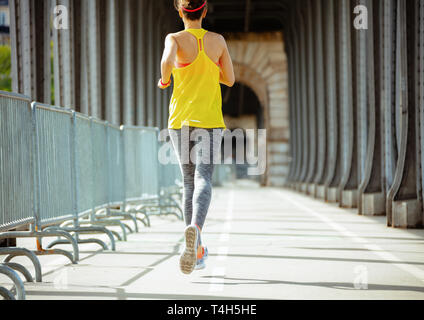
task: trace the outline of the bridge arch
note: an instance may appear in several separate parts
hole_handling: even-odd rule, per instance
[[[265,180],[265,184],[271,186],[284,186],[289,170],[289,118],[287,60],[282,33],[278,32],[266,33],[231,34],[227,36],[229,50],[232,57],[237,81],[247,86],[255,92],[263,108],[265,129],[267,130],[267,168]]]

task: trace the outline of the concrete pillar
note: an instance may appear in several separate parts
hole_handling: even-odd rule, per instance
[[[56,29],[53,25],[53,38],[54,50],[53,54],[54,60],[54,71],[55,105],[70,108],[75,108],[75,90],[74,92],[75,78],[73,40],[74,20],[73,22],[74,10],[75,10],[73,1],[69,0],[53,0],[53,6],[61,5],[67,8],[68,18],[68,29]]]
[[[288,186],[293,187],[294,178],[294,173],[296,154],[296,139],[295,128],[294,124],[296,120],[295,111],[296,113],[295,102],[295,88],[294,65],[293,42],[293,37],[290,32],[285,39],[286,43],[285,47],[288,60],[288,69],[289,107],[290,129],[290,165],[288,179]]]
[[[323,11],[324,15],[325,27],[324,36],[325,50],[326,62],[325,60],[326,92],[328,129],[327,142],[328,151],[327,156],[327,164],[325,188],[326,190],[326,200],[334,202],[337,201],[337,188],[335,188],[338,184],[338,174],[337,170],[339,166],[339,124],[337,85],[336,45],[335,31],[337,26],[334,21],[335,17],[334,0],[329,0],[324,2],[325,6]]]
[[[101,109],[102,105],[101,92],[101,69],[100,38],[99,15],[99,7],[100,3],[99,0],[83,1],[87,3],[88,21],[86,30],[87,36],[88,68],[89,75],[88,79],[89,85],[89,92],[90,114],[92,116],[100,119],[102,118]]]
[[[383,96],[382,107],[384,128],[382,128],[383,144],[383,148],[382,153],[384,165],[384,175],[383,179],[384,189],[385,196],[393,183],[397,160],[397,149],[395,136],[396,134],[396,128],[392,125],[393,117],[395,113],[395,98],[392,93],[395,89],[395,65],[394,63],[396,54],[394,49],[396,46],[395,39],[396,35],[393,31],[395,28],[396,5],[395,1],[388,1],[384,3],[384,34],[383,38],[384,44],[384,51],[383,58],[384,62],[383,75],[384,79],[383,84]]]
[[[324,82],[324,55],[323,30],[322,7],[322,1],[314,1],[315,9],[315,24],[314,29],[315,35],[314,37],[316,42],[315,47],[315,60],[316,70],[315,74],[316,92],[317,113],[318,117],[317,122],[318,141],[317,170],[314,181],[316,184],[322,186],[324,183],[326,160],[326,155],[327,141],[326,137],[327,133],[326,112],[326,107],[324,91],[325,91]]]
[[[296,139],[296,151],[295,166],[294,181],[299,184],[300,180],[301,168],[302,159],[304,156],[302,152],[302,144],[301,115],[301,84],[300,77],[301,73],[300,64],[300,39],[298,30],[295,24],[292,29],[293,30],[294,44],[294,57],[293,62],[295,65],[294,69],[295,83],[295,92],[296,96],[295,101],[295,106],[296,112],[295,117]]]
[[[310,141],[310,131],[308,119],[309,112],[308,110],[309,102],[308,104],[307,85],[307,74],[306,35],[307,31],[306,24],[306,19],[304,9],[301,5],[298,9],[299,30],[300,46],[300,57],[301,61],[300,65],[301,79],[300,83],[301,93],[301,114],[302,136],[302,147],[303,145],[302,155],[300,181],[303,187],[302,191],[306,191],[304,183],[305,183],[308,170],[309,166],[310,154],[310,146],[308,142]]]
[[[50,24],[51,4],[50,0],[43,1],[25,0],[12,0],[9,2],[10,14],[10,25],[12,56],[12,88],[14,92],[21,93],[27,95],[33,99],[45,103],[50,103],[51,83],[50,44]]]
[[[368,141],[368,103],[367,72],[370,62],[367,56],[367,40],[368,30],[356,30],[355,33],[357,45],[356,46],[356,64],[355,68],[357,76],[356,87],[357,113],[356,112],[357,122],[357,128],[358,144],[357,148],[358,170],[359,182],[362,183],[364,179],[364,175],[365,171]],[[366,6],[368,6],[367,0],[360,0],[359,4]]]
[[[383,125],[381,109],[383,98],[383,89],[384,77],[382,65],[382,40],[384,35],[381,22],[383,21],[383,5],[375,5],[374,1],[370,0],[367,3],[370,18],[369,29],[367,34],[368,88],[368,112],[369,116],[368,127],[368,145],[366,157],[366,163],[363,182],[359,187],[359,197],[358,206],[359,214],[370,215],[381,215],[385,213],[385,196],[382,183],[383,179],[383,167],[381,151],[382,149],[382,140],[381,129]]]
[[[419,128],[418,124],[419,112],[418,104],[422,79],[419,69],[422,58],[418,54],[419,41],[423,25],[419,15],[421,1],[417,0],[412,1],[404,0],[399,0],[397,11],[397,59],[398,63],[396,69],[396,109],[400,112],[399,119],[399,130],[398,159],[393,184],[388,192],[386,206],[388,225],[395,227],[410,228],[420,228],[424,226],[423,208],[420,175],[420,162],[419,155],[420,150]]]
[[[50,104],[51,100],[51,50],[50,43],[51,37],[50,28],[51,0],[45,1],[34,1],[35,16],[37,17],[35,24],[36,31],[34,32],[35,40],[37,44],[35,48],[36,54],[36,64],[41,67],[36,69],[36,81],[35,85],[36,89],[36,98],[39,102]]]
[[[154,23],[154,1],[148,1],[148,10],[146,10],[147,26],[147,44],[145,52],[147,59],[147,66],[146,64],[147,71],[146,84],[147,94],[147,126],[155,126],[155,94],[154,89],[156,85],[155,80],[157,81],[160,77],[155,77],[154,70],[154,62],[155,64],[154,55],[154,27],[157,23]]]
[[[90,113],[89,90],[88,67],[88,59],[87,38],[88,36],[86,31],[88,27],[88,22],[87,1],[82,1],[80,8],[81,23],[80,44],[81,42],[80,51],[80,66],[78,66],[79,75],[75,75],[80,83],[80,94],[79,98],[80,108],[81,113],[89,115]]]
[[[29,11],[27,14],[24,10],[24,14],[28,15],[27,19],[23,14],[22,16],[21,8],[23,4],[20,1],[14,0],[9,1],[10,17],[10,24],[11,46],[11,54],[12,62],[11,60],[12,76],[12,89],[14,92],[26,94],[23,82],[24,80],[23,74],[24,58],[23,54],[21,53],[25,45],[25,41],[28,41],[28,37],[23,39],[23,31],[21,25],[21,21],[25,20],[29,21]]]
[[[134,2],[130,0],[122,1],[122,14],[121,12],[122,22],[121,46],[122,54],[121,58],[122,60],[122,93],[123,123],[126,125],[135,125],[135,82],[134,47],[134,22],[133,18],[134,6]]]
[[[170,95],[172,91],[172,85],[171,87],[164,91],[162,97],[162,128],[167,128],[168,122],[169,113],[169,109]],[[171,29],[170,27],[169,18],[167,15],[164,20],[166,21],[163,29],[163,33],[162,48],[164,48],[164,40],[167,34],[173,31]]]
[[[356,107],[353,102],[354,101],[353,90],[353,78],[352,57],[353,53],[351,32],[352,26],[350,17],[351,7],[350,0],[338,1],[338,28],[341,32],[338,32],[338,52],[339,84],[340,117],[339,121],[341,130],[340,137],[342,151],[340,160],[341,164],[341,178],[339,186],[339,194],[340,206],[344,207],[353,208],[357,207],[358,191],[358,179],[356,150],[357,152],[356,125],[355,117],[356,111]]]
[[[308,1],[305,10],[305,22],[306,40],[305,38],[306,49],[307,71],[306,69],[307,79],[307,92],[304,93],[308,95],[308,106],[309,138],[310,146],[309,151],[308,168],[306,178],[306,182],[308,185],[307,193],[315,195],[315,193],[311,185],[317,169],[317,152],[318,154],[317,146],[318,142],[317,125],[316,95],[316,85],[314,76],[316,71],[316,68],[314,58],[314,54],[316,51],[313,32],[314,30],[313,22],[312,1]]]
[[[147,87],[147,78],[146,71],[147,69],[146,40],[148,36],[147,31],[146,22],[146,18],[147,1],[143,0],[137,2],[136,37],[136,70],[137,68],[136,77],[136,119],[137,125],[142,126],[147,126]]]
[[[158,22],[155,27],[155,56],[154,54],[155,60],[155,65],[154,67],[155,71],[155,75],[157,75],[157,79],[159,79],[161,75],[161,59],[163,51],[162,50],[163,46],[162,45],[163,41],[162,24],[164,21],[162,12],[158,18]],[[156,100],[155,109],[156,117],[155,126],[161,128],[162,128],[163,116],[162,117],[163,109],[163,91],[156,86],[155,87],[155,92]],[[158,9],[160,9],[161,5]]]
[[[120,64],[119,31],[119,0],[107,0],[106,5],[106,24],[105,45],[106,49],[105,56],[105,107],[106,112],[105,117],[108,122],[117,125],[121,125],[120,110],[120,102],[121,92],[120,88],[121,84],[120,79]]]

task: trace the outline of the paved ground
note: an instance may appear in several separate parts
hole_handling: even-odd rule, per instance
[[[81,262],[77,265],[66,265],[66,260],[60,257],[41,257],[45,281],[40,284],[26,284],[27,299],[252,299],[424,299],[424,230],[409,231],[386,228],[384,217],[372,218],[359,216],[353,211],[338,208],[287,190],[239,187],[215,190],[213,202],[204,235],[204,241],[209,246],[210,254],[207,269],[188,276],[182,275],[178,268],[178,254],[182,244],[182,233],[184,226],[173,218],[153,218],[151,229],[143,228],[141,233],[130,235],[128,241],[117,243],[117,252],[103,252],[93,245],[81,245]]]

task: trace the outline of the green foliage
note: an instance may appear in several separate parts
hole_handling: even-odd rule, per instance
[[[1,46],[0,47],[0,90],[5,91],[12,91],[12,83],[10,75],[11,73],[11,50],[10,46],[7,46],[3,45]]]
[[[11,68],[11,47],[3,44],[0,48],[0,90],[12,92]],[[54,73],[53,66],[54,68],[53,57],[53,42],[51,42],[51,73],[52,71],[51,80],[51,94],[52,104],[54,104]]]

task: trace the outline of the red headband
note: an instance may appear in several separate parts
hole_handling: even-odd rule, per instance
[[[207,1],[206,0],[203,4],[203,5],[196,9],[190,10],[191,9],[187,9],[182,6],[182,9],[187,12],[191,13],[196,12],[202,9],[206,6]]]

